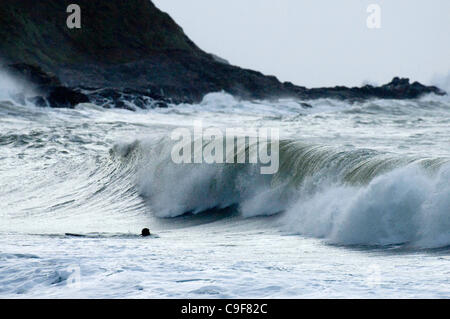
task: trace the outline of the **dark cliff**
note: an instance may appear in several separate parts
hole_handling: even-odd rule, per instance
[[[384,87],[347,88],[343,87],[314,89],[311,90],[288,83],[282,83],[274,77],[222,63],[212,55],[206,53],[199,48],[185,35],[183,31],[169,16],[158,9],[148,0],[47,0],[43,1],[29,0],[3,0],[0,9],[0,57],[5,64],[20,64],[19,68],[12,67],[17,71],[23,70],[23,64],[40,67],[45,73],[54,73],[63,85],[74,88],[112,88],[116,90],[131,90],[135,92],[151,92],[154,96],[179,102],[183,101],[190,102],[199,100],[207,93],[223,90],[243,98],[299,97],[303,99],[329,97],[343,99],[363,99],[375,97],[388,98],[414,98],[426,93],[444,93],[434,87],[427,87],[418,83],[410,84],[404,80],[397,79]],[[69,29],[66,25],[66,7],[75,1],[81,8],[81,29]]]

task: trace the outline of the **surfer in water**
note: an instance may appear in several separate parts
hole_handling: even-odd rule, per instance
[[[147,237],[151,236],[150,230],[147,228],[143,228],[141,232],[141,236],[143,237]],[[74,237],[86,237],[85,235],[79,234],[69,233],[65,233],[65,236]]]

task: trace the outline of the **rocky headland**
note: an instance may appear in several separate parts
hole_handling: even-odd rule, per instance
[[[48,0],[44,1],[26,0],[4,0],[0,8],[0,58],[4,68],[12,75],[32,83],[40,93],[32,99],[37,106],[74,107],[77,103],[90,102],[105,106],[129,109],[155,107],[165,107],[169,103],[191,103],[200,101],[206,93],[224,91],[242,99],[272,99],[290,97],[304,100],[327,98],[355,101],[377,98],[398,99],[412,99],[431,93],[442,95],[446,93],[436,87],[423,85],[417,82],[410,83],[409,79],[395,78],[389,83],[381,86],[315,88],[310,89],[287,82],[281,82],[275,77],[228,64],[226,60],[203,51],[185,35],[181,27],[176,24],[169,15],[161,11],[149,0],[111,0],[107,1],[93,0],[76,0],[81,9],[81,28],[69,29],[66,24],[68,14],[65,8],[74,1],[66,0]]]

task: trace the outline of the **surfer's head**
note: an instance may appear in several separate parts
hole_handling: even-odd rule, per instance
[[[148,228],[144,228],[143,230],[142,228],[141,235],[144,237],[150,236],[150,230]]]

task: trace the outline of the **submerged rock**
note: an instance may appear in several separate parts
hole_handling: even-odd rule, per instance
[[[91,100],[84,94],[76,91],[70,88],[64,87],[55,87],[50,90],[50,92],[47,97],[47,99],[51,107],[56,108],[72,108],[81,103],[87,103]]]
[[[84,92],[88,95],[91,102],[106,108],[119,108],[134,111],[138,108],[141,109],[148,109],[162,107],[167,107],[172,101],[163,97],[159,94],[153,93],[149,91],[141,91],[130,89],[119,89],[108,88],[104,89],[96,90],[85,89]]]

